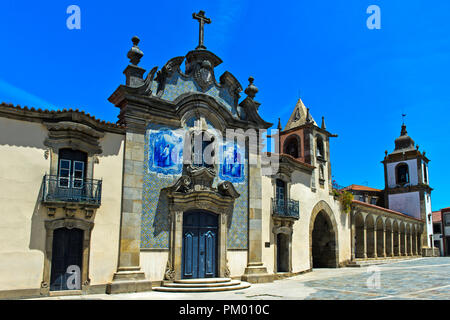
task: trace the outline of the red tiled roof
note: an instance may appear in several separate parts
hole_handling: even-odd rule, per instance
[[[347,190],[362,191],[374,191],[378,192],[382,191],[382,190],[360,185],[353,184],[349,186],[344,188],[343,190]]]
[[[442,220],[442,216],[441,211],[434,211],[436,212],[432,212],[432,221],[435,222],[441,222]]]
[[[392,210],[378,206],[355,200],[352,201],[352,202],[357,204],[362,205],[376,209],[381,210],[386,212],[391,213],[405,217],[406,217],[423,222],[423,220],[407,215],[403,213]]]
[[[125,126],[116,123],[108,122],[96,118],[88,113],[86,113],[77,109],[73,110],[74,109],[51,110],[45,109],[38,109],[32,108],[34,107],[29,108],[26,106],[22,107],[19,105],[15,106],[15,105],[2,102],[1,104],[0,102],[0,107],[5,107],[10,108],[15,110],[19,110],[35,112],[45,114],[53,114],[74,113],[79,114],[87,117],[101,125],[104,125],[115,128],[125,128]]]

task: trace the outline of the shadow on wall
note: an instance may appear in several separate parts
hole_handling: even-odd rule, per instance
[[[170,232],[169,215],[169,200],[166,191],[161,191],[155,213],[153,224],[153,236],[156,237],[163,232]]]
[[[37,123],[27,122],[21,121],[5,118],[0,118],[0,145],[5,145],[23,147],[35,148],[42,149],[46,149],[43,143],[47,136],[47,131],[45,127]],[[42,130],[35,130],[39,125]]]
[[[44,221],[46,212],[45,207],[42,206],[41,202],[43,191],[43,184],[40,185],[40,190],[37,197],[32,217],[31,218],[31,227],[29,247],[30,250],[38,250],[42,252],[45,257],[45,242],[46,232],[45,225]]]
[[[105,137],[100,140],[100,144],[102,148],[102,153],[99,157],[117,156],[119,153],[121,149],[123,142],[124,144],[125,135],[113,134],[106,134]]]

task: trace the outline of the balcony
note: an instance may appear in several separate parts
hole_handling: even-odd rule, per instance
[[[42,202],[46,204],[56,204],[60,203],[65,204],[69,203],[74,204],[84,205],[92,207],[99,207],[101,203],[101,198],[102,180],[88,179],[77,179],[47,175],[43,176],[42,195]]]
[[[291,218],[297,220],[299,219],[299,201],[294,200],[290,199],[284,200],[276,199],[272,199],[273,213],[274,216],[278,217],[287,218]]]

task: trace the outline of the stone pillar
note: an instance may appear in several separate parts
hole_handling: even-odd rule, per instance
[[[378,257],[377,251],[378,247],[377,240],[377,230],[376,223],[375,221],[373,232],[373,237],[374,249],[374,253],[373,257],[376,258]]]
[[[407,236],[406,229],[405,227],[405,232],[403,236],[404,236],[404,254],[402,255],[406,256],[408,255],[408,251]]]
[[[382,254],[384,258],[387,256],[386,253],[386,228],[387,227],[383,226],[383,241],[382,246],[383,250]]]
[[[415,243],[415,255],[419,255],[419,250],[418,246],[419,244],[417,240],[418,240],[418,237],[416,233],[413,238],[413,240]]]
[[[400,228],[399,226],[398,235],[398,256],[402,256],[401,247],[401,235]]]
[[[394,257],[395,253],[394,252],[394,234],[392,226],[392,223],[391,225],[391,233],[390,231],[391,243],[390,241],[391,249],[390,256],[393,257]]]
[[[355,261],[356,257],[356,237],[355,218],[355,213],[353,213],[351,221],[351,260],[354,261]]]
[[[415,255],[413,253],[413,249],[412,240],[413,242],[412,231],[409,235],[409,250],[410,248],[409,252],[411,256]]]
[[[363,258],[366,259],[367,259],[367,230],[365,225],[364,224],[363,231],[363,237],[364,241],[362,242],[364,242],[363,249]]]
[[[117,293],[146,291],[151,290],[151,281],[145,280],[145,275],[140,268],[140,239],[141,223],[142,201],[143,179],[144,146],[145,142],[145,130],[142,132],[135,132],[127,131],[125,141],[123,179],[122,192],[122,203],[120,233],[118,268],[113,277],[113,281],[107,285],[107,293]]]
[[[249,220],[248,263],[241,280],[253,283],[273,282],[273,275],[268,275],[267,268],[263,265],[262,258],[262,184],[261,161],[260,156],[250,152],[249,167]]]

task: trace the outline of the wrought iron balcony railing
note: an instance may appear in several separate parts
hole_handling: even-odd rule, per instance
[[[77,179],[48,175],[43,176],[42,201],[45,203],[52,202],[67,202],[100,206],[101,200],[102,180],[90,179]]]
[[[282,217],[286,217],[290,218],[299,219],[299,201],[294,200],[290,199],[285,200],[279,199],[272,199],[273,209],[273,215]]]

